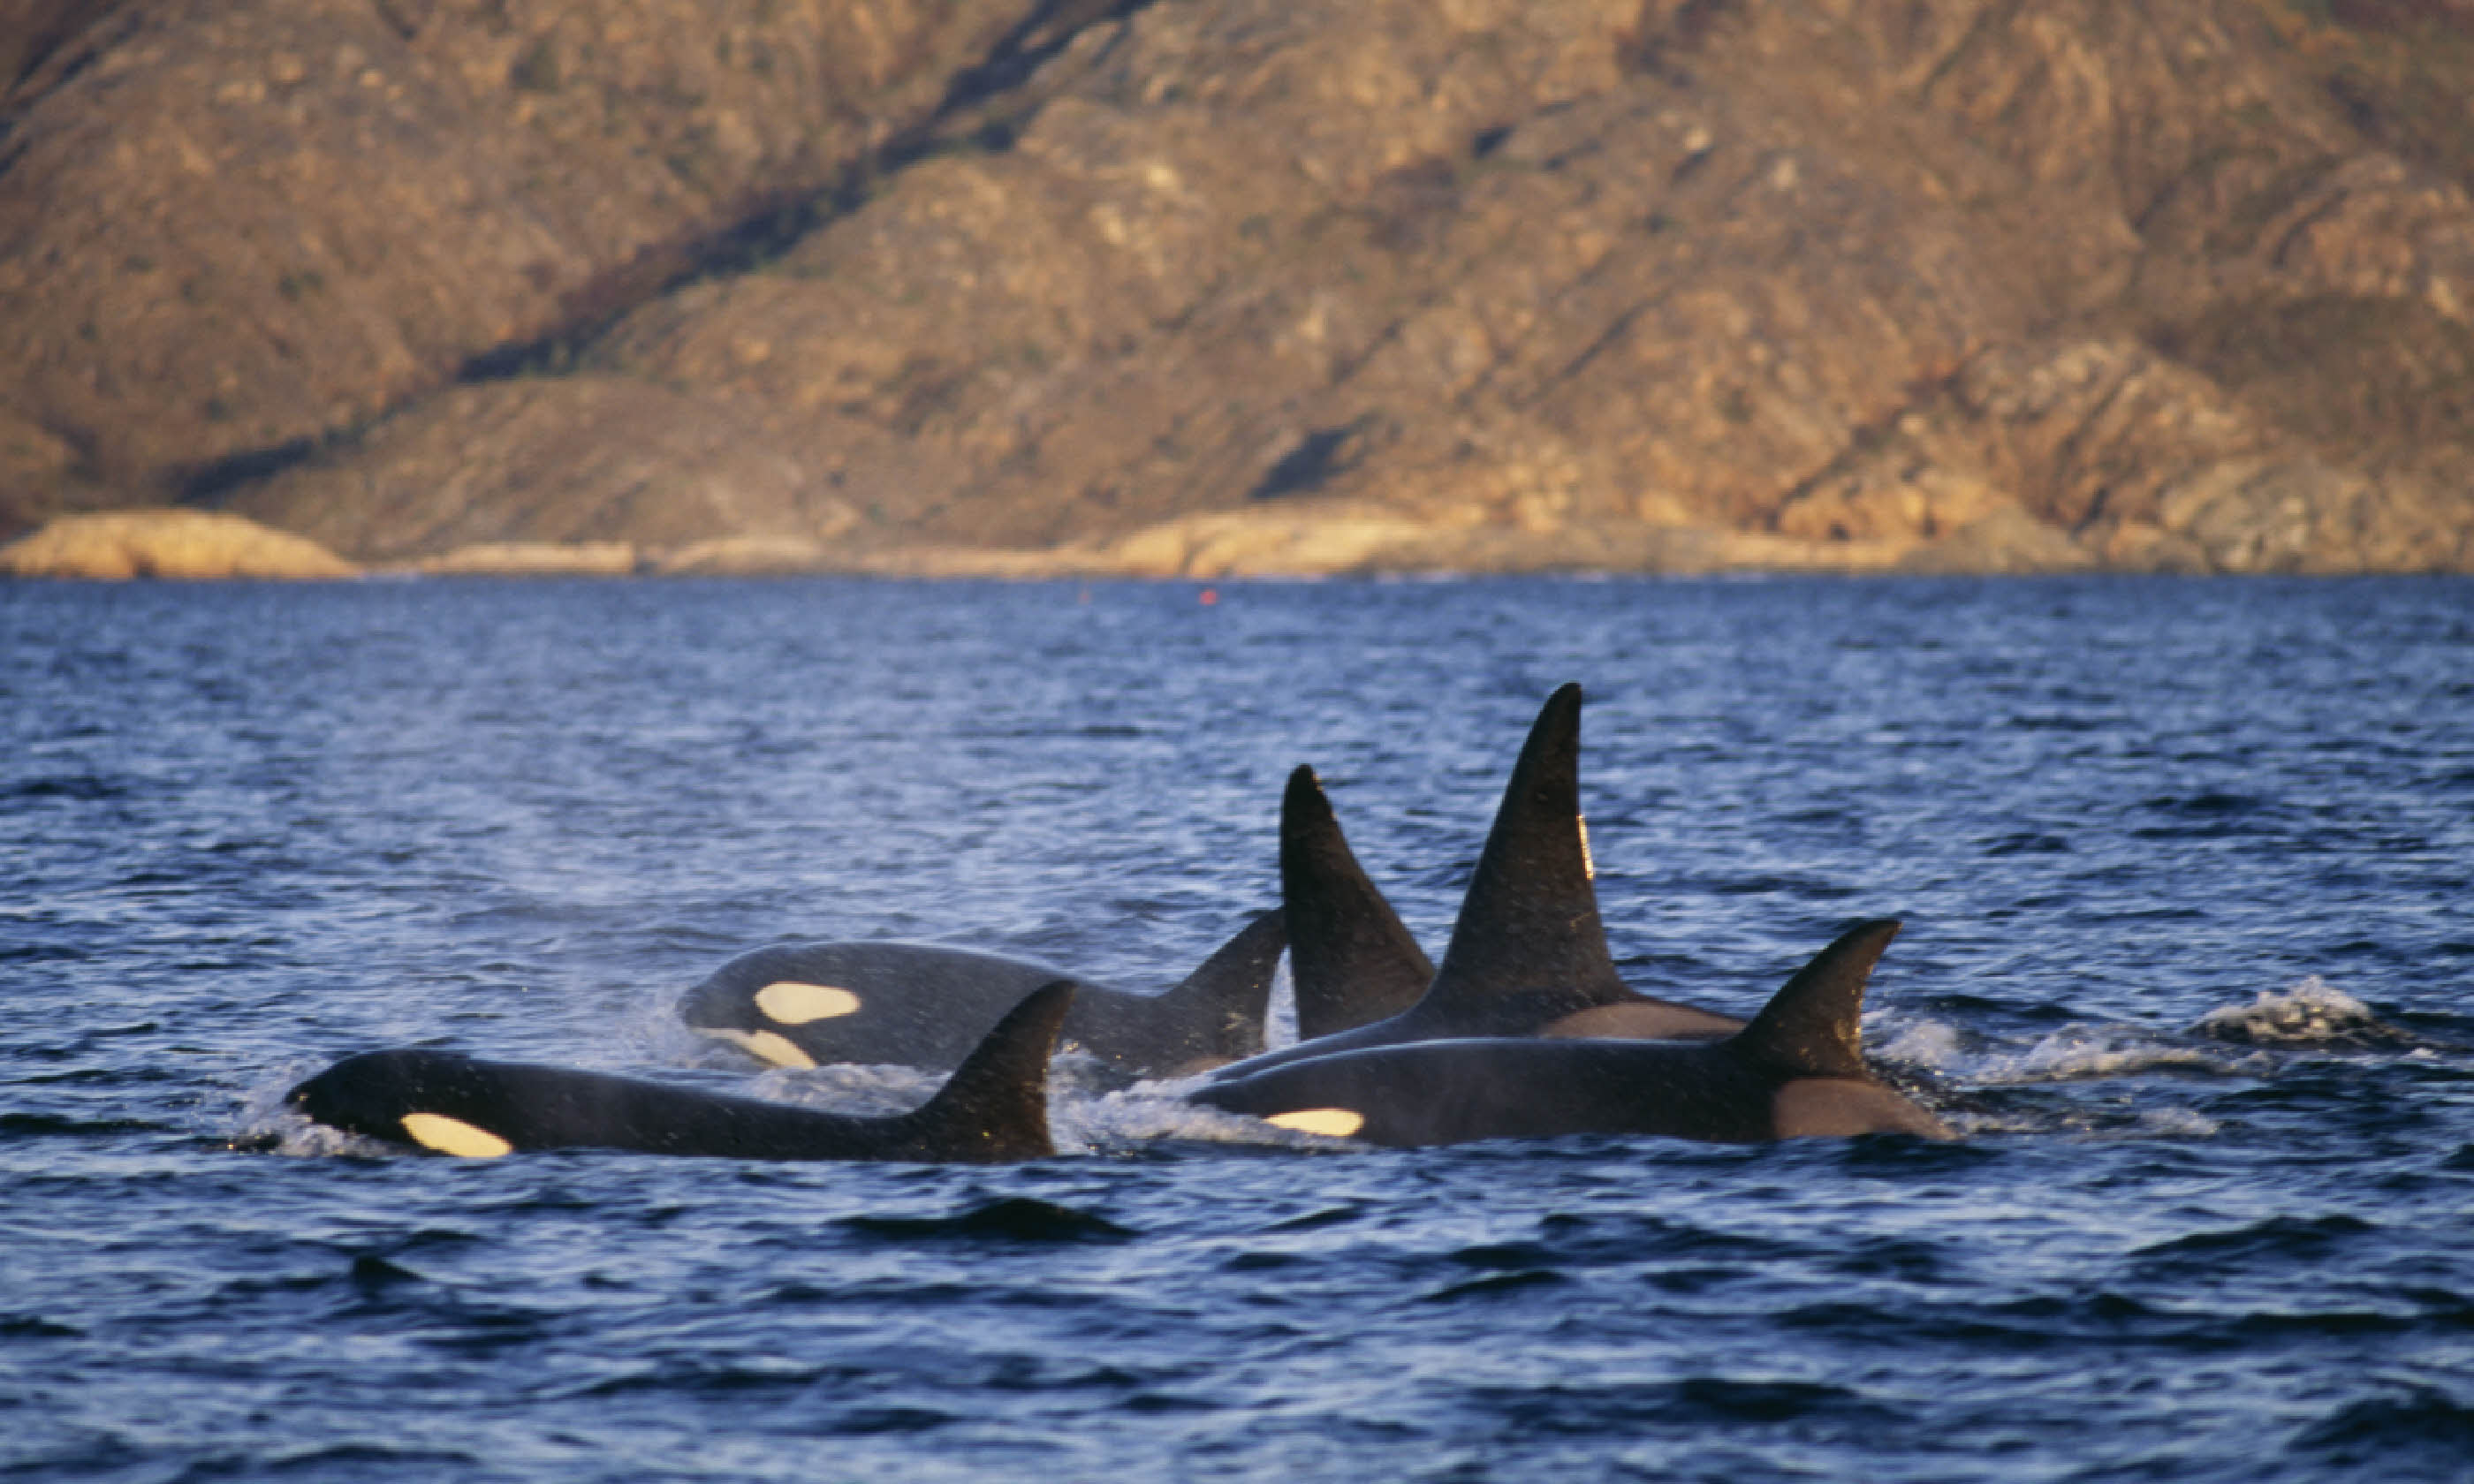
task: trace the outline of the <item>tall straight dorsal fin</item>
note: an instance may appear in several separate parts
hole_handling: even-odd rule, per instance
[[[1178,984],[1159,996],[1162,1005],[1176,1004],[1180,1012],[1192,1009],[1191,1022],[1202,1029],[1192,1054],[1235,1060],[1263,1050],[1263,1026],[1278,960],[1288,942],[1285,914],[1276,909],[1260,913]]]
[[[1426,999],[1432,1009],[1520,992],[1549,990],[1572,994],[1576,1007],[1633,998],[1613,969],[1597,906],[1577,789],[1581,686],[1566,682],[1542,706],[1516,764],[1467,893],[1443,961]]]
[[[1033,991],[1011,1009],[926,1105],[908,1115],[922,1158],[938,1161],[993,1162],[1049,1157],[1055,1153],[1047,1119],[1047,1068],[1062,1021],[1074,998],[1074,982],[1060,979]]]
[[[1313,768],[1301,765],[1291,774],[1281,806],[1279,865],[1300,1040],[1310,1040],[1390,1017],[1418,1002],[1435,976],[1432,963],[1355,859]]]
[[[1876,919],[1850,928],[1815,956],[1778,992],[1753,1021],[1725,1043],[1771,1070],[1794,1076],[1866,1077],[1861,1051],[1860,1017],[1865,988],[1875,965],[1903,924],[1898,919]]]

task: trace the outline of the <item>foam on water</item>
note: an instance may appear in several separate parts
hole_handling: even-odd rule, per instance
[[[2142,1111],[2139,1117],[2141,1135],[2148,1137],[2204,1138],[2216,1136],[2221,1128],[2220,1123],[2192,1110],[2167,1108]]]
[[[1052,1138],[1061,1153],[1130,1156],[1158,1141],[1185,1137],[1209,1140],[1209,1131],[1189,1129],[1184,1106],[1172,1099],[1127,1091],[1051,1100],[1049,1116]]]
[[[773,1068],[757,1073],[742,1086],[728,1090],[738,1095],[762,1098],[841,1114],[880,1116],[910,1112],[932,1098],[947,1078],[945,1073],[903,1065],[850,1064],[826,1064],[815,1067],[795,1069]]]
[[[1980,1087],[2056,1083],[2132,1076],[2161,1070],[2180,1070],[2214,1075],[2245,1075],[2263,1070],[2267,1065],[2261,1054],[2236,1055],[2219,1047],[2198,1045],[2128,1025],[2071,1023],[2019,1047],[1970,1036],[1946,1021],[1925,1020],[1904,1027],[1875,1049],[1883,1061],[1916,1066],[1959,1083]]]
[[[288,1108],[271,1110],[244,1120],[232,1139],[233,1147],[263,1150],[289,1157],[313,1158],[376,1158],[400,1156],[409,1152],[408,1146],[395,1144],[322,1125]]]
[[[312,1122],[284,1102],[287,1092],[322,1068],[319,1064],[304,1059],[289,1059],[260,1071],[240,1093],[239,1103],[223,1131],[231,1147],[303,1157],[364,1156],[402,1152],[397,1148]]]
[[[764,1065],[753,1053],[721,1038],[702,1033],[685,1023],[677,1008],[684,988],[672,987],[637,997],[630,1013],[602,1046],[606,1054],[618,1058],[620,1065],[685,1065],[748,1071]]]
[[[2023,1045],[2005,1044],[1943,1020],[1926,1019],[1894,1026],[1873,1049],[1879,1057],[1973,1086],[1995,1087],[2120,1078],[2162,1071],[2234,1077],[2271,1075],[2281,1064],[2274,1049],[2307,1047],[2404,1048],[2413,1040],[2409,1033],[2382,1021],[2365,1003],[2311,975],[2284,992],[2261,992],[2251,1003],[2209,1011],[2180,1034],[2131,1024],[2072,1022]]]
[[[2390,1045],[2410,1041],[2410,1034],[2381,1021],[2368,1006],[2313,974],[2284,992],[2262,991],[2250,1004],[2215,1010],[2201,1017],[2191,1028],[2192,1033],[2222,1041],[2254,1045]]]
[[[1104,1091],[1053,1090],[1050,1107],[1052,1136],[1060,1152],[1128,1155],[1154,1142],[1189,1142],[1297,1149],[1344,1147],[1339,1141],[1294,1134],[1252,1118],[1185,1102],[1182,1095],[1207,1080],[1200,1077],[1141,1081],[1128,1088]]]
[[[1946,1070],[1963,1056],[1958,1027],[1946,1021],[1924,1020],[1909,1024],[1887,1038],[1878,1037],[1872,1024],[1866,1026],[1868,1051],[1879,1058],[1934,1071]]]

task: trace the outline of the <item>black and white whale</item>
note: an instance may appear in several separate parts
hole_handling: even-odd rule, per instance
[[[1216,1075],[1239,1077],[1288,1062],[1347,1050],[1446,1038],[1531,1036],[1647,1039],[1713,1038],[1742,1029],[1741,1019],[1640,993],[1623,982],[1613,961],[1600,919],[1578,788],[1580,686],[1567,682],[1547,699],[1525,740],[1468,887],[1443,964],[1415,1002],[1396,1014],[1225,1066]],[[1289,917],[1301,1035],[1310,1001],[1346,1002],[1361,974],[1395,995],[1424,960],[1407,930],[1357,866],[1312,770],[1292,775],[1282,813],[1283,909]],[[1289,871],[1291,858],[1319,862],[1313,871]]]
[[[364,1137],[466,1157],[495,1157],[517,1151],[596,1148],[667,1155],[795,1161],[907,1161],[928,1162],[1003,1162],[1053,1156],[1046,1108],[1046,1066],[1076,992],[1070,981],[1038,988],[1014,1006],[928,1102],[910,1113],[878,1117],[846,1115],[569,1068],[485,1061],[424,1048],[381,1051],[349,1057],[291,1089],[286,1102],[317,1123]]]
[[[1287,941],[1281,913],[1258,915],[1176,987],[1152,995],[1089,984],[1049,965],[940,945],[873,941],[833,942],[761,948],[736,958],[683,995],[678,1012],[691,1028],[740,1045],[770,1064],[799,1068],[840,1062],[947,1069],[959,1064],[1002,1015],[1031,990],[1053,980],[1070,979],[1078,990],[1060,1038],[1065,1047],[1089,1052],[1119,1075],[1130,1078],[1188,1075],[1259,1052],[1273,973]]]
[[[1726,1143],[1892,1132],[1938,1139],[1955,1137],[1936,1116],[1872,1076],[1862,1058],[1859,1020],[1866,980],[1900,923],[1877,919],[1847,931],[1794,976],[1743,1030],[1722,1040],[1694,1042],[1522,1037],[1419,1041],[1317,1056],[1202,1086],[1189,1100],[1301,1131],[1398,1147],[1590,1133],[1657,1135]]]

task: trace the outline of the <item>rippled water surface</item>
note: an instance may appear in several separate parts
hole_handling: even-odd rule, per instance
[[[66,1479],[1549,1478],[2462,1479],[2474,1466],[2474,594],[2466,582],[1857,581],[1388,583],[1195,586],[383,583],[304,587],[0,585],[0,1474]],[[1969,1136],[1735,1148],[1601,1137],[1400,1153],[1289,1147],[1147,1090],[1056,1089],[1057,1160],[1000,1169],[697,1161],[583,1153],[474,1161],[344,1151],[274,1111],[290,1082],[349,1051],[422,1041],[838,1106],[901,1107],[929,1085],[910,1072],[761,1073],[673,1025],[677,993],[747,946],[823,936],[935,939],[1043,957],[1125,987],[1164,988],[1274,895],[1275,804],[1290,767],[1316,763],[1368,869],[1438,953],[1512,756],[1540,701],[1567,678],[1588,685],[1583,785],[1613,949],[1637,985],[1744,1012],[1851,918],[1907,920],[1873,985],[1870,1045]]]

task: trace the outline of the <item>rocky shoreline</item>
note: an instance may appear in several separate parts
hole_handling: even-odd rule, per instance
[[[2023,573],[2095,569],[2095,562],[2032,523],[1998,516],[1936,541],[1823,540],[1625,522],[1525,532],[1480,525],[1438,526],[1376,508],[1327,507],[1183,517],[1115,539],[1031,549],[924,544],[859,550],[791,538],[722,538],[667,549],[623,541],[476,543],[406,562],[363,566],[307,539],[228,513],[158,508],[61,516],[0,550],[0,578],[327,580],[357,577],[716,577],[826,575],[1034,580],[1066,578],[1182,579],[1306,578],[1376,574],[1830,572],[1846,574]]]
[[[2474,558],[2474,0],[2199,0],[2148,14],[2089,0],[1851,0],[1787,9],[1685,0],[1480,0],[1455,5],[998,0],[0,0],[0,476],[1,570],[192,574],[277,562],[273,541],[182,519],[213,513],[298,539],[303,571],[1225,576],[1376,571],[2465,571]]]

